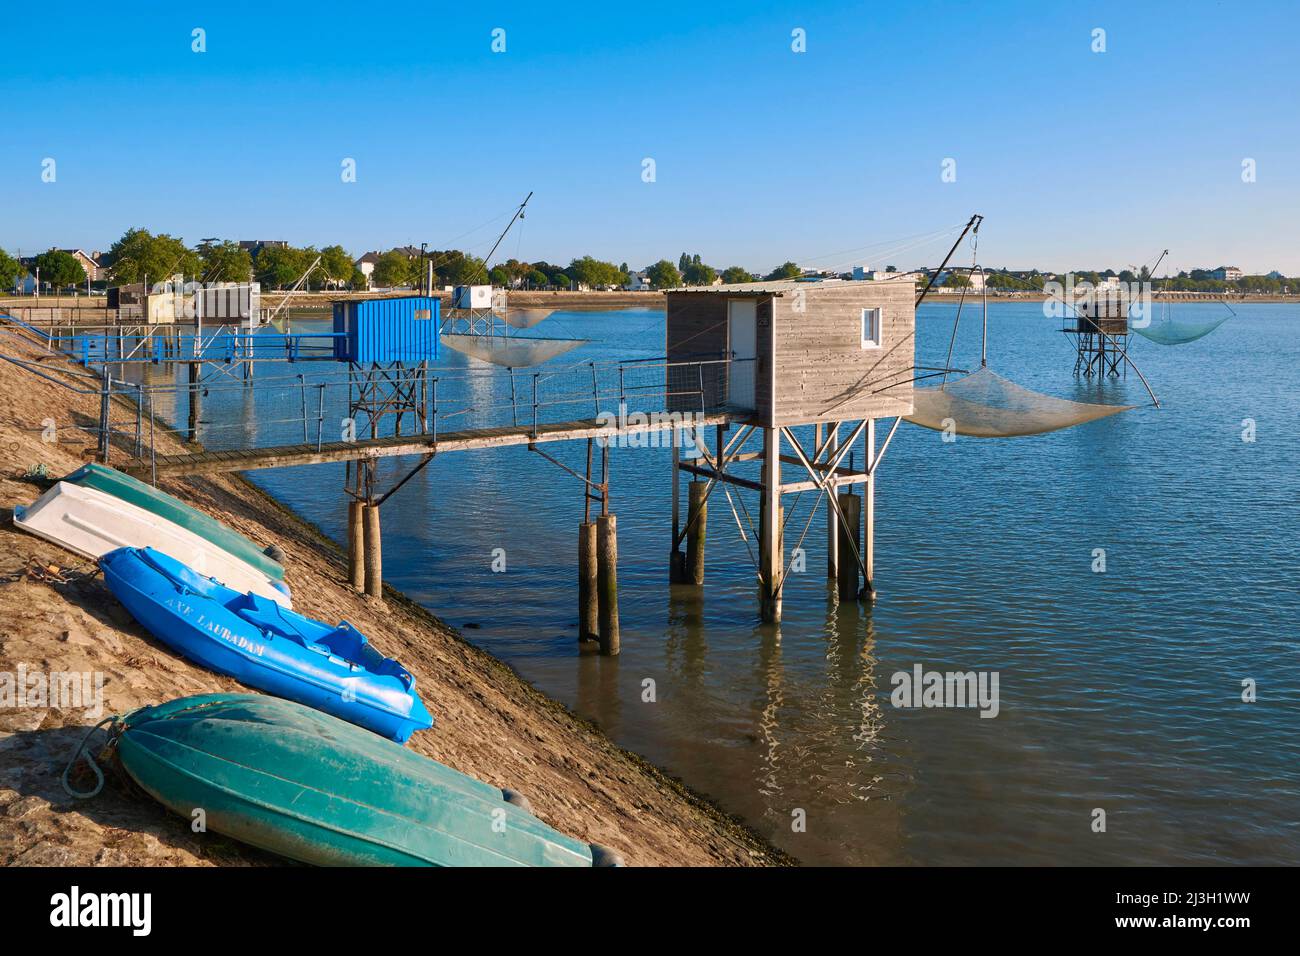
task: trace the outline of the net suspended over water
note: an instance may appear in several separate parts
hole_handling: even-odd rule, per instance
[[[539,324],[551,315],[554,310],[548,309],[507,309],[502,316],[505,322],[514,328],[523,329],[531,328]]]
[[[442,333],[441,342],[462,354],[504,367],[523,368],[539,365],[580,345],[585,344],[585,340],[567,339],[533,338],[493,335],[475,335],[459,333]]]
[[[1135,323],[1130,324],[1131,330],[1149,340],[1164,345],[1175,345],[1189,343],[1210,334],[1232,316],[1225,316],[1206,322],[1189,322],[1166,319],[1159,322],[1153,322],[1145,327],[1140,327]]]
[[[1109,416],[1133,407],[1073,402],[1031,391],[1001,377],[986,367],[940,387],[914,389],[914,412],[904,418],[914,424],[940,431],[951,429],[957,434],[974,437],[1014,437],[1044,433]]]

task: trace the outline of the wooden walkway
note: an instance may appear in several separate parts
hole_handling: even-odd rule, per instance
[[[156,457],[156,462],[145,461],[122,466],[127,473],[146,479],[152,475],[155,465],[158,476],[207,474],[409,455],[418,455],[593,438],[606,438],[665,431],[682,422],[669,421],[614,426],[603,420],[586,419],[559,423],[539,424],[534,437],[532,425],[502,426],[440,433],[436,441],[429,435],[398,436],[349,442],[309,443]],[[727,413],[691,416],[690,424],[694,426],[715,426],[729,423],[733,416]]]

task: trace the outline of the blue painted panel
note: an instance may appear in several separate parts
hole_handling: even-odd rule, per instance
[[[410,296],[401,298],[379,299],[333,303],[333,329],[339,336],[336,340],[335,359],[359,364],[432,361],[437,359],[439,351],[440,302],[436,297]]]

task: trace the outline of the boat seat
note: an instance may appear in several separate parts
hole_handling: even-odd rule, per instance
[[[358,664],[372,674],[391,676],[400,680],[409,689],[414,685],[414,677],[395,660],[383,656],[369,644],[365,636],[345,621],[341,621],[337,628],[320,639],[320,643],[326,646],[333,653],[342,658]]]
[[[249,591],[236,597],[226,607],[244,620],[263,630],[279,636],[287,638],[310,648],[323,651],[311,638],[301,632],[284,613],[282,608],[276,601]]]

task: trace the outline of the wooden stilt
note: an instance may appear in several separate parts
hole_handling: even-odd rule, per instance
[[[706,493],[707,482],[695,480],[688,484],[689,499],[687,523],[686,582],[695,585],[702,585],[704,581],[704,565],[707,513]]]
[[[585,521],[579,524],[579,584],[578,591],[579,613],[579,642],[597,641],[600,627],[599,619],[597,541],[597,523]]]
[[[363,502],[351,499],[348,503],[348,540],[349,578],[351,586],[360,592],[365,590],[365,560],[364,556],[365,546],[363,524]]]
[[[874,462],[876,451],[875,419],[868,421],[865,437],[865,462],[868,472],[868,477],[864,485],[863,509],[865,522],[862,554],[864,574],[863,596],[871,601],[875,599],[874,580]]]
[[[368,596],[382,599],[382,555],[379,505],[365,504],[363,509],[365,582],[365,592]]]
[[[841,525],[838,530],[840,535],[839,549],[842,560],[839,567],[838,582],[839,597],[843,601],[856,600],[859,588],[859,570],[857,562],[852,557],[859,542],[859,532],[861,521],[861,499],[851,491],[838,494],[838,503],[847,527]]]
[[[838,546],[839,538],[839,527],[837,515],[833,508],[827,507],[827,580],[838,581],[839,550]],[[831,423],[828,427],[826,460],[831,460],[838,447],[839,423]]]
[[[598,541],[597,559],[598,567],[598,618],[600,651],[602,655],[614,656],[620,652],[617,571],[617,542],[616,515],[603,513],[598,519],[597,535]]]
[[[189,404],[188,411],[188,440],[197,441],[197,431],[200,415],[200,401],[199,378],[201,363],[191,361],[188,365]]]
[[[111,398],[112,382],[109,368],[106,364],[103,371],[101,386],[101,397],[98,426],[97,447],[97,457],[99,462],[105,464],[109,462],[111,446]]]
[[[776,428],[764,428],[764,448],[759,550],[760,556],[761,615],[764,621],[773,622],[779,621],[781,616],[781,582],[783,559],[780,531],[781,522],[780,459],[780,431]]]
[[[669,558],[669,567],[670,581],[676,583],[685,579],[685,558],[677,544],[680,532],[680,463],[681,431],[677,426],[671,429],[672,443],[671,449],[672,467],[671,493],[672,497],[672,545]]]

